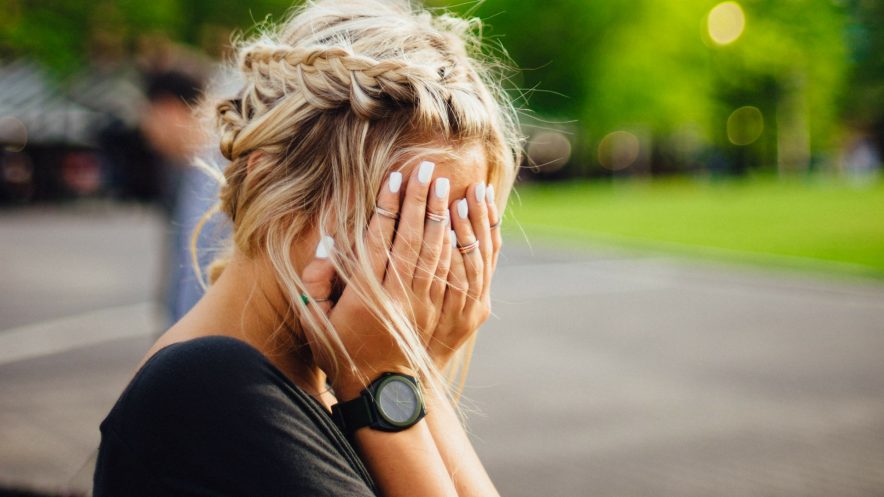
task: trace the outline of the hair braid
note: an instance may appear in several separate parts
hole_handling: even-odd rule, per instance
[[[368,119],[382,117],[387,106],[386,98],[401,103],[415,103],[427,90],[447,97],[447,89],[444,84],[451,71],[446,67],[433,69],[398,59],[377,60],[371,57],[354,53],[346,48],[338,46],[296,47],[279,45],[256,44],[243,52],[240,66],[244,72],[255,76],[254,90],[262,94],[262,103],[285,96],[295,84],[310,105],[322,110],[333,109],[349,104],[358,116]]]

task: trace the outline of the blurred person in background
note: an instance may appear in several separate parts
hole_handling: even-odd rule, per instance
[[[145,69],[144,84],[145,101],[135,128],[128,128],[118,120],[112,121],[100,134],[102,147],[113,165],[114,184],[118,196],[157,205],[167,223],[162,244],[162,270],[157,290],[168,325],[173,323],[192,307],[203,293],[191,266],[190,235],[202,215],[217,196],[217,183],[192,166],[194,156],[217,157],[206,148],[207,138],[194,111],[203,92],[203,81],[184,69],[162,68],[154,70]],[[198,261],[201,268],[208,264],[215,241],[226,235],[225,226],[214,218],[199,239],[199,246],[205,248]]]
[[[473,57],[478,23],[443,14],[436,17],[404,0],[327,0],[307,3],[279,26],[239,45],[237,59],[244,84],[234,97],[218,99],[215,116],[221,152],[227,160],[217,206],[233,226],[231,251],[208,268],[211,285],[198,303],[154,344],[134,378],[101,425],[102,438],[95,474],[94,496],[129,495],[493,496],[498,495],[458,419],[454,382],[464,380],[476,332],[490,314],[490,285],[501,244],[499,222],[521,158],[516,113],[499,87],[501,76]]]
[[[181,71],[167,70],[147,75],[146,93],[148,101],[138,128],[145,138],[154,159],[150,165],[157,185],[157,200],[168,221],[164,246],[163,273],[159,288],[169,325],[173,324],[185,314],[201,297],[203,290],[193,269],[193,254],[191,250],[191,236],[201,217],[214,203],[218,194],[218,184],[192,164],[195,154],[218,161],[221,157],[207,148],[207,137],[194,111],[202,92],[203,82]],[[216,217],[209,220],[196,241],[200,249],[197,261],[198,267],[205,268],[213,256],[213,249],[228,233],[228,227]]]
[[[159,204],[171,219],[174,215],[182,176],[189,167],[191,159],[205,141],[204,133],[201,129],[193,111],[202,90],[202,83],[194,78],[181,72],[170,71],[147,75],[146,92],[148,103],[142,114],[140,129],[152,150],[157,156],[157,163],[155,169],[158,179]]]

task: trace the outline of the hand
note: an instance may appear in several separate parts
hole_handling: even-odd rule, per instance
[[[494,200],[494,191],[492,186],[485,188],[485,184],[473,184],[467,191],[466,198],[453,202],[451,206],[452,227],[460,247],[466,246],[475,240],[479,241],[479,247],[465,254],[453,249],[450,269],[448,273],[448,283],[439,323],[426,342],[429,354],[438,368],[445,369],[455,352],[470,338],[491,314],[490,293],[491,279],[496,266],[502,242],[499,226],[500,216]]]
[[[405,190],[400,213],[400,195],[401,173],[392,172],[377,198],[378,211],[372,216],[366,235],[366,244],[372,275],[381,284],[389,299],[382,296],[377,303],[385,301],[400,308],[419,332],[434,329],[439,318],[447,275],[447,264],[439,262],[449,260],[451,252],[446,222],[427,218],[427,212],[444,215],[448,201],[449,181],[445,178],[437,178],[430,193],[433,164],[425,161],[412,172]],[[321,300],[331,296],[336,270],[324,253],[325,243],[321,242],[315,259],[304,268],[302,278],[309,295],[314,300],[306,306],[312,320],[302,313],[300,320],[309,337],[319,334],[312,324],[327,315],[343,346],[354,362],[357,372],[341,367],[331,379],[340,401],[356,397],[364,387],[364,381],[384,371],[399,371],[412,374],[408,362],[391,330],[363,299],[369,284],[364,275],[355,274],[336,302]],[[346,358],[337,351],[338,357],[326,357],[326,350],[313,339],[307,340],[319,367],[328,373],[334,371],[334,361],[347,366]],[[400,217],[397,229],[396,214]]]

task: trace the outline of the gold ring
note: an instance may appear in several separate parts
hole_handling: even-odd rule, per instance
[[[480,243],[478,238],[471,243],[462,246],[458,244],[458,249],[461,254],[467,254],[473,251],[478,247]]]
[[[378,206],[375,207],[375,212],[380,215],[384,217],[386,217],[390,219],[397,220],[399,219],[399,215],[400,214],[389,211]]]
[[[426,214],[426,218],[432,221],[444,223],[448,221],[448,217],[447,215],[443,215],[432,213],[434,212],[427,211]]]

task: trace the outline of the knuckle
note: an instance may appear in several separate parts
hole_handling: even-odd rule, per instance
[[[442,251],[442,247],[437,243],[424,243],[422,251],[424,259],[433,260],[438,259]]]
[[[405,235],[398,239],[399,243],[397,244],[396,251],[400,257],[403,256],[413,257],[420,253],[421,243],[420,239],[413,236]]]
[[[399,202],[397,196],[389,196],[385,195],[379,198],[377,202],[377,206],[383,209],[392,213],[398,213],[399,209]]]
[[[419,241],[422,237],[422,231],[415,227],[410,224],[404,224],[400,225],[397,231],[397,236],[403,240],[412,243],[415,241]]]
[[[484,323],[490,317],[491,313],[490,307],[486,305],[481,305],[483,306],[479,306],[479,309],[477,317],[479,324]]]
[[[427,194],[426,189],[420,186],[416,185],[412,188],[409,188],[406,194],[406,201],[410,202],[414,204],[422,205],[426,203]]]
[[[466,290],[465,286],[459,278],[453,278],[448,284],[449,291],[456,297],[459,298],[466,294]]]

